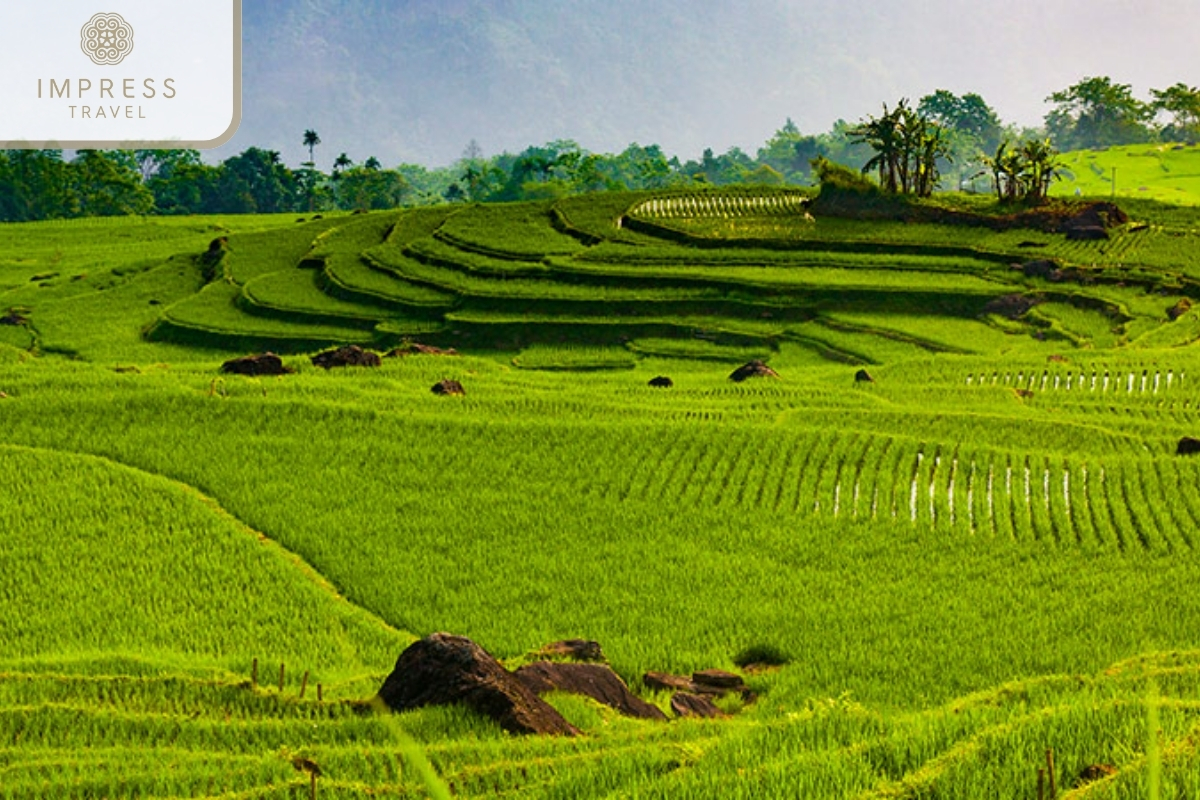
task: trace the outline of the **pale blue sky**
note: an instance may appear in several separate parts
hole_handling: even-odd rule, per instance
[[[720,152],[736,144],[751,153],[790,116],[806,132],[823,132],[838,118],[855,121],[904,95],[914,99],[939,88],[981,93],[1006,122],[1037,125],[1047,109],[1044,97],[1087,76],[1102,74],[1132,85],[1137,96],[1180,81],[1200,85],[1200,3],[1195,0],[803,0],[344,0],[245,0],[245,105],[241,130],[231,143],[209,157],[221,158],[254,144],[278,150],[291,165],[308,157],[300,142],[304,128],[315,128],[325,142],[316,153],[324,169],[343,150],[358,162],[373,154],[389,166],[407,160],[438,166],[453,162],[472,138],[489,154],[568,137],[595,151],[617,151],[632,141],[661,144],[668,153],[691,159],[707,145]]]

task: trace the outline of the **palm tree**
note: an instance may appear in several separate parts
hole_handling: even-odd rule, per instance
[[[364,164],[364,168],[370,171],[377,171],[381,169],[382,165],[376,157],[372,156],[368,158]]]
[[[878,168],[880,185],[887,191],[895,192],[899,189],[903,146],[903,133],[900,126],[900,113],[904,107],[904,100],[894,112],[889,112],[886,103],[883,107],[883,115],[878,118],[872,117],[866,122],[848,131],[852,142],[869,144],[877,154],[866,163],[861,171],[866,173]]]
[[[341,171],[353,165],[352,161],[344,151],[338,156],[333,165],[333,172],[332,177],[335,179],[339,178]]]
[[[915,136],[916,148],[914,155],[916,174],[914,181],[914,192],[921,197],[930,197],[940,178],[938,159],[951,160],[951,149],[943,126],[929,121],[923,117],[919,117],[919,136]]]
[[[304,134],[303,139],[303,145],[309,148],[310,152],[310,165],[315,165],[314,149],[316,145],[321,144],[321,139],[315,130],[307,129]]]
[[[1024,165],[1024,172],[1026,176],[1025,197],[1028,200],[1038,201],[1046,199],[1051,181],[1062,178],[1059,172],[1058,151],[1051,146],[1049,139],[1031,139],[1023,144],[1020,150],[1020,155]]]

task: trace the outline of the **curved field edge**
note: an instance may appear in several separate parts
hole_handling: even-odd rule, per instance
[[[0,606],[0,637],[5,643],[3,664],[118,653],[205,668],[248,669],[247,654],[259,654],[264,661],[284,659],[333,677],[374,665],[410,638],[343,600],[328,582],[296,556],[238,520],[212,499],[190,486],[100,457],[6,444],[0,446],[6,468],[0,476],[0,524],[8,534],[0,560],[7,579]]]

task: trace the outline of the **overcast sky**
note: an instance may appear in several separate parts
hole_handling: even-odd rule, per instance
[[[981,94],[1006,122],[1037,126],[1048,108],[1045,97],[1087,76],[1104,75],[1131,85],[1138,97],[1177,82],[1200,85],[1200,0],[724,0],[244,0],[244,104],[242,125],[232,141],[206,157],[220,160],[253,145],[278,150],[293,167],[308,157],[300,142],[305,128],[316,129],[324,142],[317,150],[318,166],[327,170],[340,151],[359,162],[374,154],[387,166],[410,161],[438,167],[455,161],[473,138],[487,155],[567,137],[596,152],[618,152],[631,142],[660,144],[668,154],[694,159],[707,146],[720,153],[735,145],[752,154],[790,116],[805,133],[825,132],[839,118],[854,122],[905,96],[914,99],[940,88]]]

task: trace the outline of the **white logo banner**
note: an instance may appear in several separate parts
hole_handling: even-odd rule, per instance
[[[24,0],[0,5],[0,148],[66,148],[217,147],[232,138],[241,117],[241,0]]]

